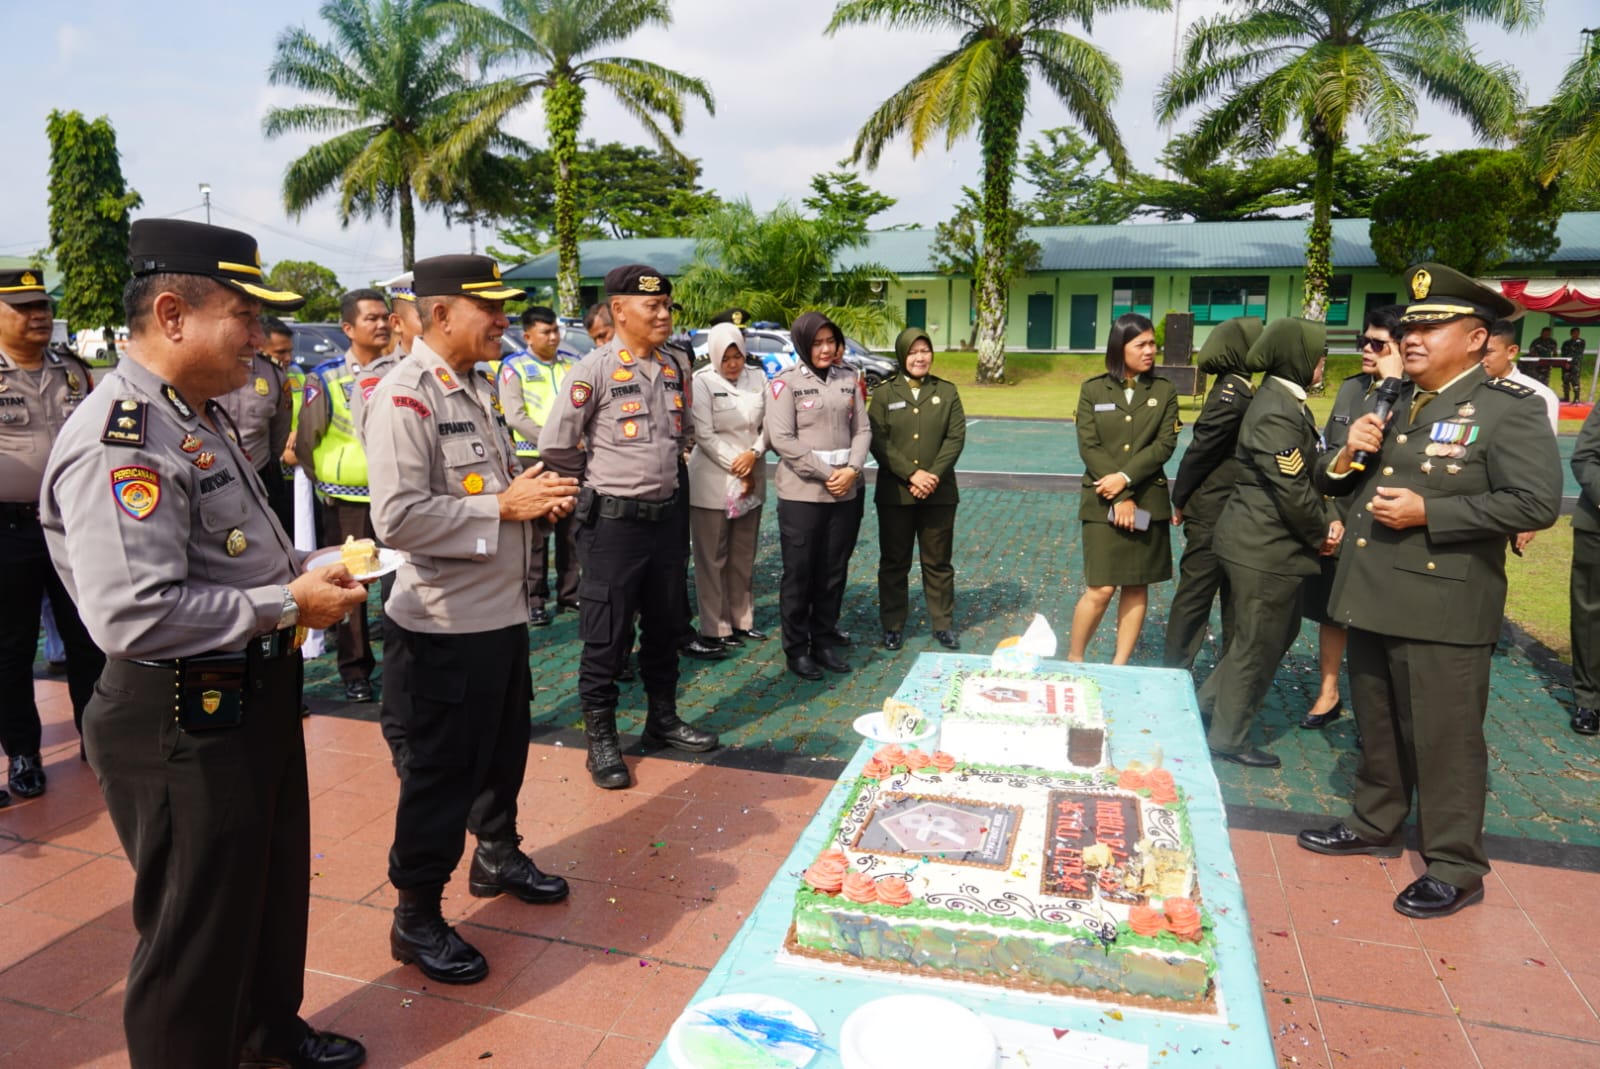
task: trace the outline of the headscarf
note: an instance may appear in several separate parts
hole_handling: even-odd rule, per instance
[[[919,340],[927,341],[930,349],[934,348],[931,338],[926,331],[918,327],[908,327],[897,336],[894,347],[896,360],[900,372],[908,381],[912,379],[906,371],[905,360],[912,346]]]
[[[740,328],[729,322],[722,322],[713,326],[708,334],[707,347],[707,354],[712,365],[720,371],[721,362],[729,346],[735,346],[743,357],[748,358],[748,351],[743,333]]]
[[[1252,347],[1263,333],[1264,323],[1259,317],[1244,316],[1227,320],[1215,327],[1207,338],[1199,353],[1197,365],[1202,373],[1214,376],[1230,374],[1248,375],[1265,368],[1250,366],[1247,359]]]
[[[812,362],[811,351],[813,343],[822,329],[831,328],[836,338],[842,346],[844,334],[834,323],[820,312],[805,312],[796,318],[791,328],[791,335],[797,355],[819,378],[826,379],[827,375],[826,371],[817,369]]]
[[[1294,383],[1302,388],[1310,387],[1317,364],[1325,354],[1326,328],[1324,324],[1296,317],[1285,317],[1268,324],[1257,341],[1251,347],[1246,358],[1248,365]]]

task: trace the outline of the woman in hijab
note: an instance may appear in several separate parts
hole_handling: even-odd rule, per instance
[[[753,625],[752,575],[765,491],[766,438],[763,426],[767,380],[761,369],[747,366],[748,355],[742,331],[729,321],[712,326],[708,339],[709,363],[694,374],[692,411],[696,444],[688,462],[692,542],[702,644],[735,647],[768,637]]]
[[[933,345],[927,333],[915,327],[902,331],[894,345],[900,373],[876,388],[867,412],[872,434],[871,450],[878,463],[875,496],[880,532],[879,598],[884,648],[900,650],[908,611],[908,577],[914,543],[919,549],[923,590],[934,640],[948,650],[960,649],[959,637],[954,628],[953,534],[958,495],[954,468],[965,444],[965,416],[955,385],[932,375]]]
[[[1320,381],[1325,357],[1324,324],[1286,317],[1268,325],[1248,356],[1267,372],[1241,424],[1238,443],[1239,479],[1217,525],[1214,544],[1235,597],[1234,636],[1214,673],[1216,697],[1208,739],[1213,756],[1250,767],[1278,767],[1279,757],[1251,745],[1251,725],[1278,667],[1300,628],[1300,588],[1304,579],[1320,571],[1319,557],[1336,552],[1343,530],[1335,509],[1312,484],[1312,469],[1319,454],[1321,434],[1305,403],[1307,389]]]
[[[1216,655],[1219,661],[1232,634],[1232,595],[1212,545],[1215,526],[1238,477],[1234,456],[1240,424],[1254,392],[1251,373],[1262,369],[1247,367],[1246,355],[1265,327],[1260,318],[1240,316],[1217,325],[1208,336],[1196,361],[1200,372],[1216,379],[1193,429],[1193,436],[1171,484],[1172,526],[1183,526],[1185,542],[1167,624],[1164,662],[1167,667],[1191,669],[1207,634],[1213,600],[1221,593],[1221,642]]]
[[[805,679],[821,679],[823,668],[843,674],[852,668],[836,650],[844,642],[838,624],[849,561],[859,531],[864,502],[860,481],[872,433],[865,412],[865,388],[855,371],[844,365],[844,333],[821,313],[807,312],[796,318],[790,333],[800,362],[772,378],[764,418],[768,442],[780,458],[774,481],[783,564],[780,599],[784,648],[789,669]]]
[[[1111,328],[1105,362],[1106,372],[1083,383],[1076,418],[1079,452],[1086,469],[1083,477],[1080,509],[1086,589],[1074,609],[1068,661],[1082,661],[1091,638],[1119,587],[1114,664],[1126,664],[1133,653],[1145,617],[1148,583],[1170,580],[1172,571],[1169,524],[1171,509],[1163,465],[1175,450],[1180,425],[1176,390],[1170,381],[1153,376],[1155,348],[1152,322],[1132,313],[1118,317]]]

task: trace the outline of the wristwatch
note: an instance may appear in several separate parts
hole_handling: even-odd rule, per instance
[[[288,586],[282,586],[282,605],[280,615],[277,622],[276,630],[295,627],[298,621],[299,607],[292,592]]]

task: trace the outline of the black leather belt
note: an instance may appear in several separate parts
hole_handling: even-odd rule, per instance
[[[285,628],[280,630],[253,638],[243,650],[231,651],[212,651],[189,658],[179,658],[156,660],[129,658],[129,663],[151,668],[166,670],[181,670],[187,662],[200,659],[257,656],[266,662],[290,656],[298,652],[299,644],[296,640],[297,628]]]
[[[27,523],[37,524],[40,520],[40,508],[38,502],[0,502],[0,520],[12,525]]]
[[[635,520],[646,522],[657,522],[673,514],[677,504],[677,493],[661,502],[650,502],[637,499],[617,497],[601,494],[596,495],[599,517],[604,519]]]

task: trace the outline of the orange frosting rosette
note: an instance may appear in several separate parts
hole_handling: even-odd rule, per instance
[[[1201,920],[1198,908],[1192,900],[1185,898],[1168,898],[1163,902],[1169,928],[1179,939],[1190,942],[1199,942],[1201,935]]]
[[[862,771],[864,777],[880,780],[886,779],[894,775],[893,767],[876,756],[868,760]]]
[[[1128,768],[1121,771],[1118,781],[1118,788],[1132,790],[1144,789],[1147,785],[1147,780],[1145,775],[1137,769]]]
[[[900,746],[896,744],[890,744],[879,749],[874,755],[875,759],[883,762],[892,768],[906,763],[907,752]]]
[[[1151,791],[1151,800],[1159,804],[1170,804],[1177,801],[1177,792],[1172,774],[1165,769],[1155,769],[1145,777],[1146,785]]]
[[[853,903],[866,904],[878,901],[877,885],[871,877],[859,872],[849,872],[843,878],[841,894],[844,899]]]
[[[877,900],[883,904],[898,907],[909,905],[914,900],[904,879],[890,876],[885,877],[877,882],[876,888]]]
[[[942,773],[953,771],[958,762],[954,756],[944,751],[936,751],[931,758],[932,765]]]
[[[804,873],[804,880],[813,889],[826,894],[837,894],[841,889],[845,880],[847,864],[846,856],[841,851],[829,851],[822,854]]]
[[[1130,907],[1128,918],[1128,925],[1133,934],[1146,937],[1156,937],[1166,928],[1166,919],[1162,911],[1149,906],[1135,906]]]
[[[931,762],[929,755],[920,750],[912,750],[907,752],[904,763],[909,770],[916,771],[929,766]]]

